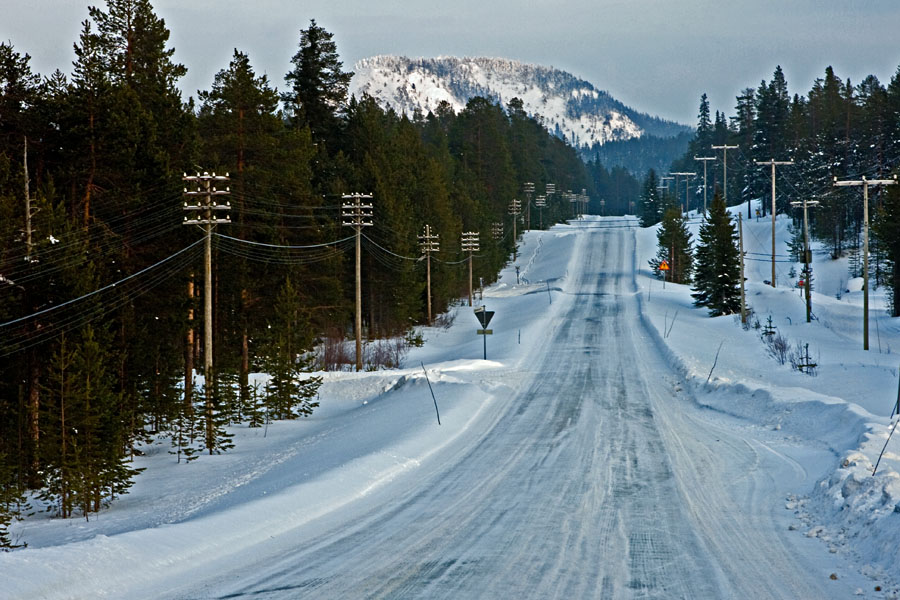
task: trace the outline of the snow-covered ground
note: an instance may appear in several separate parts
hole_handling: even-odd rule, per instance
[[[297,543],[288,533],[323,531],[342,523],[346,514],[363,515],[389,498],[398,498],[489,437],[533,378],[532,371],[564,314],[580,301],[573,278],[587,258],[588,237],[606,227],[627,227],[623,219],[588,217],[584,221],[524,235],[518,258],[484,294],[483,304],[495,313],[483,361],[483,338],[474,333],[479,325],[468,306],[455,306],[450,328],[423,328],[425,346],[411,350],[403,369],[370,373],[325,373],[319,408],[309,420],[273,423],[266,429],[234,428],[236,448],[227,454],[178,465],[165,442],[150,447],[134,466],[146,467],[130,493],[89,521],[35,515],[13,528],[29,548],[0,555],[0,598],[168,597],[199,582],[214,580],[254,552],[275,557]],[[768,316],[789,341],[807,343],[818,368],[815,377],[793,371],[768,355],[758,330],[744,330],[733,316],[708,319],[705,310],[692,307],[689,288],[655,280],[646,262],[656,251],[655,229],[634,230],[637,299],[648,342],[657,346],[682,379],[674,384],[680,399],[713,416],[716,430],[740,429],[762,469],[773,465],[768,487],[749,486],[737,509],[773,515],[772,522],[784,525],[787,547],[808,550],[815,570],[834,574],[862,598],[900,597],[897,581],[900,497],[900,435],[892,440],[874,478],[871,468],[887,437],[891,410],[897,396],[900,322],[886,316],[882,291],[872,294],[871,351],[862,351],[861,291],[834,295],[846,282],[846,261],[830,261],[824,253],[815,253],[816,292],[813,301],[817,321],[806,324],[803,300],[788,278],[789,264],[780,263],[776,289],[762,283],[771,277],[768,262],[748,262],[748,301],[763,324]],[[754,259],[770,251],[770,221],[745,223],[745,248]],[[683,447],[675,463],[701,450],[706,438],[665,440]],[[743,494],[746,482],[731,479],[704,483]],[[778,252],[786,255],[787,220],[778,218]],[[679,416],[676,402],[671,416],[658,416],[669,425],[696,420]],[[438,426],[428,382],[432,385],[442,420]]]
[[[706,311],[693,307],[689,287],[662,283],[654,278],[647,262],[656,252],[656,228],[640,230],[637,235],[644,320],[669,352],[672,361],[692,383],[694,397],[701,404],[777,432],[788,445],[827,449],[830,455],[814,488],[784,498],[784,507],[796,516],[797,534],[818,538],[835,554],[847,554],[875,581],[867,594],[878,584],[891,599],[900,595],[896,573],[900,563],[900,435],[892,438],[874,477],[871,472],[890,432],[892,410],[898,399],[898,367],[900,363],[900,319],[889,317],[885,288],[873,290],[870,296],[870,351],[863,351],[863,301],[860,281],[848,280],[848,259],[832,260],[825,249],[813,242],[813,322],[806,323],[805,302],[795,277],[790,277],[791,266],[799,275],[803,264],[786,262],[789,218],[780,214],[776,220],[776,256],[776,289],[765,283],[771,279],[771,218],[747,220],[745,205],[729,209],[734,216],[743,211],[748,305],[755,312],[750,322],[765,326],[769,318],[792,347],[808,344],[811,360],[817,364],[815,377],[798,372],[768,354],[759,329],[742,330],[737,316],[706,318]],[[696,241],[700,220],[695,214],[690,228]]]

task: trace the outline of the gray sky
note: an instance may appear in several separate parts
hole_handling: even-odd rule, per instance
[[[299,39],[299,30],[307,27],[312,18],[334,35],[346,70],[359,59],[376,54],[401,54],[409,56],[495,56],[554,66],[591,82],[637,110],[694,125],[701,92],[707,92],[713,109],[732,114],[738,91],[770,78],[777,63],[784,69],[791,92],[805,94],[828,65],[833,65],[838,76],[856,83],[871,73],[887,85],[900,63],[900,0],[529,0],[459,0],[431,3],[396,0],[155,0],[153,4],[170,29],[176,59],[190,69],[180,85],[187,96],[209,87],[216,72],[228,65],[234,47],[246,52],[258,73],[267,73],[271,82],[281,90]],[[32,55],[32,69],[46,75],[58,68],[69,74],[73,57],[72,45],[87,14],[87,0],[0,0],[0,39],[11,41],[18,51]]]

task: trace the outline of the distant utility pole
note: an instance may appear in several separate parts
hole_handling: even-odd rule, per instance
[[[527,231],[531,229],[530,213],[530,209],[532,196],[535,191],[535,184],[532,182],[525,182],[523,186],[523,190],[526,198],[526,214],[525,227]]]
[[[707,182],[707,162],[716,160],[716,157],[699,157],[695,155],[694,160],[698,161],[702,161],[704,168],[704,217],[707,213],[707,191],[708,187]]]
[[[535,206],[539,208],[539,228],[543,231],[542,216],[542,210],[546,205],[546,196],[540,194],[535,200]]]
[[[672,175],[676,177],[676,205],[677,203],[677,176],[685,176],[686,194],[684,212],[689,212],[689,184],[690,178],[696,176],[696,172],[673,172]]]
[[[195,190],[184,189],[184,197],[197,199],[196,203],[184,202],[183,209],[193,215],[184,217],[183,225],[205,225],[204,298],[205,303],[204,312],[204,368],[205,390],[206,432],[206,444],[211,455],[215,449],[215,435],[212,416],[213,404],[213,348],[212,263],[211,234],[215,225],[232,223],[227,212],[230,208],[230,202],[221,205],[217,201],[216,197],[230,194],[229,188],[219,190],[211,184],[230,181],[228,174],[221,176],[205,172],[194,176],[183,175],[183,181],[197,185]],[[218,216],[224,212],[224,217]]]
[[[551,202],[552,198],[556,193],[556,187],[555,183],[546,183],[545,186],[545,193],[547,202]]]
[[[563,195],[564,199],[568,200],[572,207],[572,214],[573,220],[577,219],[577,204],[578,198],[577,194],[574,194],[571,190],[567,190]]]
[[[493,222],[492,225],[492,238],[495,240],[499,240],[503,238],[504,232],[504,227],[502,222]]]
[[[808,228],[808,207],[815,207],[819,205],[819,201],[807,201],[805,197],[803,201],[795,201],[791,202],[792,206],[797,207],[802,206],[803,210],[804,251],[804,267],[806,311],[806,319],[807,323],[811,322],[811,286],[812,276],[810,262],[811,264],[811,255],[809,243]]]
[[[428,326],[432,324],[431,282],[430,256],[432,252],[439,252],[439,234],[433,234],[429,224],[425,224],[423,234],[418,236],[420,248],[426,259],[426,277],[427,317]]]
[[[868,329],[869,296],[868,275],[868,230],[869,226],[868,221],[868,188],[872,186],[883,185],[896,185],[898,180],[896,174],[893,179],[869,180],[864,176],[861,180],[856,180],[838,181],[836,176],[834,179],[834,186],[839,187],[855,187],[862,186],[864,198],[864,221],[863,238],[864,242],[863,255],[864,324],[863,331],[863,336],[864,350],[869,350]]]
[[[479,232],[470,232],[462,232],[462,250],[469,253],[468,261],[469,265],[469,283],[468,294],[469,306],[473,306],[473,258],[474,252],[479,252]]]
[[[373,204],[369,203],[364,204],[361,200],[370,200],[374,197],[370,194],[353,193],[342,195],[342,200],[352,200],[352,203],[342,203],[342,218],[347,220],[342,221],[342,225],[354,228],[356,232],[355,261],[355,278],[356,282],[355,299],[355,335],[356,371],[362,371],[362,355],[361,332],[362,325],[361,294],[361,231],[363,227],[372,226]]]
[[[775,236],[776,218],[776,195],[775,172],[775,166],[793,165],[794,161],[776,161],[772,159],[769,161],[754,161],[759,166],[767,165],[771,166],[771,209],[772,227],[771,244],[772,248],[771,255],[771,287],[776,288],[776,264],[775,260],[776,252],[776,240]],[[748,219],[753,217],[748,216]]]
[[[726,206],[728,205],[727,198],[727,151],[730,149],[736,149],[740,146],[734,145],[726,145],[712,145],[711,148],[715,150],[723,150],[723,196]],[[753,216],[749,214],[750,208],[748,202],[748,220]]]
[[[740,265],[740,279],[741,301],[741,320],[742,324],[746,324],[747,320],[745,289],[744,262],[743,237],[742,228],[742,216],[739,212],[739,243]]]
[[[517,225],[518,215],[521,214],[521,201],[514,199],[509,204],[508,212],[513,218],[513,235],[514,255],[513,260],[517,260]]]
[[[668,189],[669,181],[672,181],[676,179],[674,176],[661,176],[659,179],[660,183],[659,190],[661,188],[665,190],[665,194],[668,195]],[[676,183],[676,204],[677,202],[677,181]]]

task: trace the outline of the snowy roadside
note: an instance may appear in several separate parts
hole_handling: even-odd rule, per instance
[[[509,265],[498,283],[485,290],[482,302],[497,313],[490,326],[495,332],[487,341],[488,360],[483,360],[484,339],[475,333],[478,323],[469,306],[455,306],[450,328],[422,328],[427,344],[410,352],[400,370],[357,373],[323,373],[319,409],[308,419],[272,423],[266,428],[232,427],[237,447],[221,456],[202,456],[191,464],[177,464],[166,440],[149,446],[134,466],[145,467],[131,491],[89,521],[35,515],[15,525],[14,533],[29,544],[28,548],[0,555],[1,598],[155,597],[198,576],[213,577],[231,558],[251,549],[270,554],[295,543],[298,527],[308,533],[339,515],[362,514],[375,503],[389,502],[424,478],[439,472],[445,460],[467,449],[490,430],[520,387],[530,381],[529,357],[539,354],[540,343],[559,323],[552,317],[574,300],[562,292],[583,236],[564,226],[555,232],[526,232],[517,262]],[[432,388],[440,413],[440,426],[431,394]]]
[[[865,352],[861,346],[862,311],[858,296],[850,294],[841,299],[815,292],[813,302],[819,321],[805,323],[805,306],[797,288],[764,285],[769,263],[752,264],[748,272],[748,303],[756,312],[751,321],[766,324],[770,315],[779,332],[795,349],[808,347],[816,366],[817,376],[800,373],[770,355],[758,329],[743,330],[736,316],[709,318],[705,308],[694,308],[689,287],[657,281],[647,263],[657,253],[656,227],[636,231],[637,277],[644,322],[675,368],[685,376],[699,405],[742,419],[791,445],[824,449],[832,458],[825,464],[803,465],[818,477],[812,488],[787,493],[785,507],[792,511],[797,521],[792,527],[827,544],[831,552],[848,554],[864,574],[883,583],[894,580],[886,597],[900,597],[900,587],[891,575],[900,565],[900,555],[896,551],[900,525],[900,435],[892,439],[874,477],[871,470],[888,437],[891,410],[897,394],[898,357],[890,348],[900,348],[900,327],[881,310],[873,310],[872,323],[879,323],[879,348]],[[846,284],[846,260],[823,265],[816,273],[819,289],[842,289]],[[772,249],[757,242],[771,235],[771,224],[745,222],[745,250],[762,254]],[[785,249],[786,219],[779,218],[777,248]],[[874,307],[883,307],[884,295],[875,298]],[[696,241],[699,224],[690,227]],[[787,278],[783,270],[778,270],[783,283]]]

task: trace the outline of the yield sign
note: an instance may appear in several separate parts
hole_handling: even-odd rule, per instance
[[[492,318],[496,311],[486,311],[484,306],[474,309],[475,316],[477,317],[483,328],[487,328]]]

